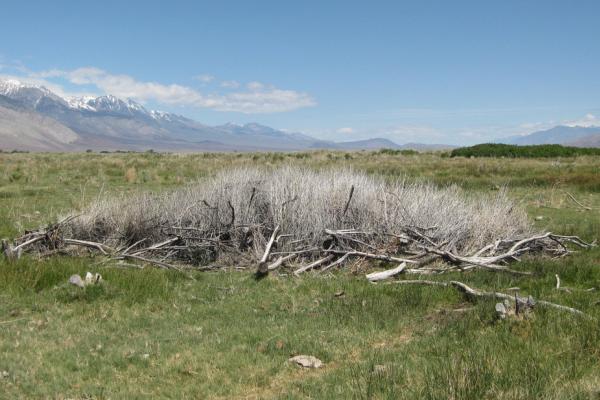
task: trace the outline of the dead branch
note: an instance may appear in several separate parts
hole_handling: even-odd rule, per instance
[[[416,280],[399,280],[393,282],[394,284],[409,285],[413,284],[420,285],[438,286],[447,287],[453,287],[468,296],[473,297],[490,298],[501,299],[523,304],[530,304],[532,300],[497,292],[491,292],[483,291],[470,287],[462,282],[454,281],[438,281]],[[583,316],[587,316],[588,315],[577,309],[558,304],[557,304],[542,300],[536,300],[534,304],[540,305]]]
[[[411,264],[418,264],[418,261],[402,258],[400,258],[383,254],[375,254],[358,251],[351,251],[347,252],[342,250],[329,249],[324,252],[335,254],[360,257],[379,260],[384,261],[392,262],[401,263],[405,262]]]
[[[346,261],[346,260],[350,255],[350,253],[347,253],[343,255],[342,256],[332,263],[322,268],[321,271],[322,272],[326,271],[336,266],[341,264]]]
[[[312,263],[298,269],[294,271],[294,275],[298,276],[302,273],[320,266],[328,262],[334,258],[334,254],[331,254],[326,257],[318,260]]]
[[[70,245],[81,246],[96,249],[102,253],[102,254],[107,255],[115,252],[115,250],[103,244],[89,241],[80,240],[74,239],[67,238],[63,239],[64,244]]]
[[[577,200],[571,193],[565,191],[565,192],[570,199],[578,205],[584,209],[589,211],[593,209],[592,208],[584,205]]]
[[[257,275],[264,275],[268,274],[268,270],[267,261],[271,251],[273,244],[278,233],[279,233],[280,227],[278,224],[273,231],[270,239],[267,244],[263,255],[258,264],[257,269]]]
[[[353,196],[354,191],[355,189],[354,185],[352,185],[350,190],[349,197],[347,201],[343,210],[342,216],[345,216],[348,209]]]
[[[406,263],[404,262],[395,268],[379,272],[377,272],[366,275],[366,277],[370,282],[374,282],[387,279],[403,272],[406,267]]]
[[[286,261],[295,257],[296,257],[297,254],[288,254],[290,255],[280,257],[274,262],[267,267],[267,270],[270,271],[274,270],[280,267]]]

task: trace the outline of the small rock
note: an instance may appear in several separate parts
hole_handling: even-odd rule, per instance
[[[507,314],[507,310],[504,304],[502,303],[497,303],[495,306],[495,308],[497,315],[500,319],[505,319]]]
[[[75,274],[70,277],[68,282],[73,285],[83,288],[85,287],[85,283],[82,279],[78,274]]]
[[[8,378],[9,376],[9,375],[8,371],[5,371],[5,370],[1,372],[0,375],[1,378]]]
[[[142,357],[144,359],[149,359],[150,355],[151,354],[145,353],[147,354],[143,354]]]
[[[542,216],[536,216],[535,219],[536,221],[540,221],[544,219],[544,217]]]
[[[289,359],[288,361],[295,363],[300,366],[304,367],[305,368],[319,368],[323,365],[322,361],[317,358],[313,356],[303,355],[299,355]]]
[[[86,275],[85,279],[85,283],[86,285],[97,284],[103,281],[102,276],[98,273],[92,274],[91,272],[87,272]]]
[[[336,297],[341,297],[345,295],[345,292],[342,290],[337,292],[333,295]]]

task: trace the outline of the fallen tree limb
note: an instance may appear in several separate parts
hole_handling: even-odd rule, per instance
[[[331,254],[326,257],[318,260],[310,264],[300,268],[294,271],[294,275],[298,276],[302,273],[315,268],[328,262],[334,258],[334,254]]]
[[[353,256],[374,259],[384,261],[401,263],[405,262],[411,264],[419,264],[417,261],[413,260],[386,255],[382,254],[375,254],[358,251],[348,251],[329,249],[324,252],[345,256],[343,255],[349,256],[347,257]]]
[[[419,280],[399,280],[390,283],[405,285],[423,285],[447,287],[453,287],[468,296],[474,297],[491,298],[501,299],[524,304],[529,300],[498,292],[491,292],[483,291],[470,287],[462,282],[454,281],[441,281]],[[535,304],[540,305],[583,316],[587,316],[588,315],[579,310],[574,308],[542,300],[536,300]]]
[[[268,264],[267,270],[270,271],[274,270],[278,268],[286,261],[294,257],[298,254],[290,254],[286,256],[280,256],[276,261],[269,265]]]
[[[103,244],[95,242],[81,240],[66,238],[62,240],[65,244],[72,245],[81,246],[85,247],[92,248],[99,250],[102,254],[107,255],[111,252],[114,252],[115,250]]]
[[[366,275],[366,278],[371,282],[376,282],[382,280],[384,280],[399,274],[403,272],[406,267],[406,263],[405,262],[401,263],[398,267],[391,269],[385,271],[377,272]]]
[[[350,253],[347,253],[343,255],[342,256],[332,263],[326,266],[321,269],[321,272],[324,272],[336,266],[341,264],[346,261],[346,260],[350,255]]]

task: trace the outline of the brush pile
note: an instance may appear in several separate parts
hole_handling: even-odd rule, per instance
[[[470,196],[456,187],[440,188],[427,183],[411,183],[401,180],[390,181],[349,170],[312,170],[295,167],[286,167],[276,170],[248,168],[223,171],[214,177],[168,193],[149,193],[98,199],[79,215],[69,217],[45,229],[29,232],[10,243],[2,243],[7,257],[18,257],[23,250],[43,255],[59,252],[73,254],[84,250],[102,254],[124,266],[151,264],[168,269],[256,268],[258,274],[263,275],[274,269],[288,267],[298,274],[311,270],[327,271],[336,268],[360,268],[377,260],[397,265],[390,273],[435,274],[458,270],[463,271],[477,268],[512,273],[527,273],[511,270],[509,264],[525,254],[545,254],[556,257],[568,254],[573,245],[585,248],[593,245],[575,237],[533,231],[524,211],[518,207],[501,190],[490,196]]]

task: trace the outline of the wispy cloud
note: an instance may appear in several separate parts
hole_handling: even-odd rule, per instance
[[[203,83],[208,83],[212,82],[215,78],[213,75],[207,74],[202,74],[194,77],[194,79],[195,79]]]
[[[342,134],[350,134],[354,133],[354,129],[351,127],[344,127],[337,129],[336,132]]]
[[[583,117],[579,119],[571,121],[566,121],[563,125],[574,127],[576,126],[581,127],[600,127],[600,118],[599,118],[594,115],[590,113],[588,113]]]
[[[220,84],[220,86],[224,88],[235,89],[240,87],[240,83],[234,80],[225,80],[227,81],[222,81]]]
[[[251,114],[284,112],[317,105],[315,99],[307,93],[290,90],[280,89],[274,86],[258,82],[251,82],[247,84],[245,90],[206,94],[188,86],[176,84],[164,84],[156,82],[137,80],[131,76],[123,74],[113,74],[101,69],[93,67],[85,67],[72,70],[60,70],[56,69],[39,72],[29,72],[19,79],[46,86],[59,94],[67,94],[57,80],[62,80],[76,86],[83,86],[95,88],[101,93],[114,95],[121,98],[130,98],[143,103],[150,101],[165,105],[207,108],[219,111],[237,112]],[[220,86],[235,90],[241,85],[236,81],[224,81]],[[203,82],[209,82],[215,79],[212,75],[201,75],[195,78]]]

